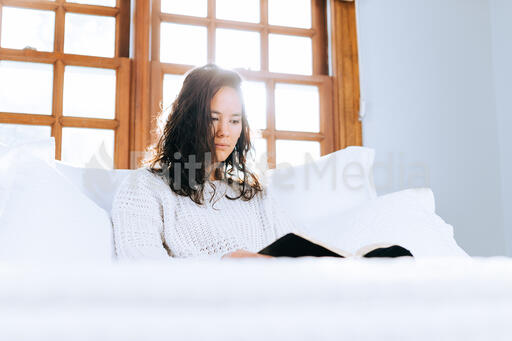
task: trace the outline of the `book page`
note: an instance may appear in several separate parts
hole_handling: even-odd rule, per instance
[[[362,247],[356,251],[354,255],[360,257],[362,257],[368,253],[379,248],[386,248],[394,245],[396,244],[386,243],[382,243],[384,242],[380,243],[375,243],[368,245]]]

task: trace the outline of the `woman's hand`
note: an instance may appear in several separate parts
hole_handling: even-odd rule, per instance
[[[241,249],[228,253],[221,257],[222,259],[227,258],[274,258],[272,257],[267,255],[263,255],[256,253],[255,253]]]

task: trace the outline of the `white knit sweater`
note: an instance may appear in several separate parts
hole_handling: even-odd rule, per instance
[[[197,205],[188,197],[176,195],[161,177],[150,172],[145,168],[140,168],[126,178],[116,194],[111,212],[113,224],[116,253],[118,258],[139,259],[169,259],[169,256],[178,258],[193,257],[219,258],[232,251],[240,249],[256,252],[288,232],[294,230],[293,223],[277,204],[266,189],[249,201],[238,200],[230,200],[225,197],[226,193],[233,197],[237,196],[235,190],[224,181],[213,181],[217,190],[213,201],[206,200],[203,206]],[[210,199],[213,192],[208,183],[205,187],[205,198]]]

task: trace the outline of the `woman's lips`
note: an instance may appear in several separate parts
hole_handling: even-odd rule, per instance
[[[216,148],[223,149],[228,149],[229,147],[229,145],[221,144],[215,144]]]

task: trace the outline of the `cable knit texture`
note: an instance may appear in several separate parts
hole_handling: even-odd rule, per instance
[[[115,245],[117,257],[121,259],[160,259],[198,257],[219,258],[228,253],[240,249],[257,252],[278,238],[294,229],[292,221],[278,205],[266,189],[249,201],[227,199],[225,195],[236,197],[236,191],[224,181],[213,181],[216,187],[215,198],[210,201],[213,191],[210,185],[205,185],[205,205],[197,205],[188,197],[176,195],[162,178],[145,168],[140,168],[128,176],[117,191],[111,212],[113,224]]]

